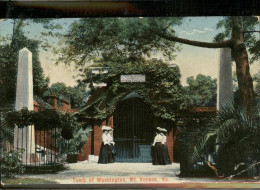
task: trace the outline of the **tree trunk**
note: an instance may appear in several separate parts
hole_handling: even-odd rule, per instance
[[[232,54],[235,60],[236,66],[236,72],[238,81],[239,95],[241,106],[245,108],[245,109],[249,111],[255,103],[254,99],[253,82],[250,73],[248,55],[244,41],[242,29],[241,21],[240,17],[233,17],[232,20],[232,50]]]
[[[242,29],[241,18],[237,16],[238,17],[232,17],[232,36],[230,40],[219,42],[203,42],[185,39],[174,36],[158,31],[153,32],[160,37],[172,41],[194,46],[206,48],[231,48],[233,57],[236,63],[236,69],[240,99],[240,103],[242,107],[249,111],[255,104],[255,100],[253,88],[253,83],[252,78],[250,74],[249,63],[248,56],[245,43],[244,42],[243,33]]]

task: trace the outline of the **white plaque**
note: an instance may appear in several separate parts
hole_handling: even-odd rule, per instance
[[[107,83],[93,83],[93,87],[106,87],[107,85]]]
[[[120,80],[122,83],[125,82],[145,82],[145,75],[141,74],[132,74],[130,75],[122,75],[120,76]]]
[[[104,74],[108,73],[108,68],[96,67],[92,67],[91,73],[92,72],[94,74]]]

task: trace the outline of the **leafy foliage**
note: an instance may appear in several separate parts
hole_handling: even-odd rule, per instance
[[[209,76],[205,76],[201,74],[198,74],[195,79],[194,79],[193,75],[192,77],[188,77],[187,80],[188,86],[183,88],[185,89],[185,93],[187,96],[187,104],[192,107],[201,106],[212,106],[210,107],[216,106],[217,85],[217,80],[215,79],[211,79],[211,77]]]
[[[175,43],[161,38],[154,33],[153,30],[167,31],[173,33],[175,33],[172,26],[181,24],[182,18],[175,17],[173,18],[168,18],[164,17],[164,18],[91,18],[85,18],[75,21],[70,27],[69,31],[62,39],[60,45],[65,44],[55,51],[57,54],[61,55],[57,61],[57,64],[61,62],[69,65],[73,63],[82,70],[87,62],[96,61],[102,59],[106,61],[117,58],[142,57],[152,57],[153,53],[161,52],[164,57],[170,59],[174,59],[174,53],[177,49]]]
[[[11,178],[15,177],[15,175],[23,173],[25,169],[23,165],[21,160],[22,158],[22,151],[20,150],[16,150],[12,152],[3,153],[3,155],[1,159],[1,174],[6,177]]]
[[[30,125],[34,125],[36,130],[47,130],[51,129],[56,128],[68,129],[72,131],[75,129],[79,130],[80,126],[77,121],[75,116],[69,113],[53,110],[55,109],[47,109],[40,111],[36,112],[30,111],[26,108],[22,109],[18,111],[14,110],[13,111],[9,111],[5,114],[3,119],[7,124],[13,128],[18,125],[19,129]]]
[[[61,111],[57,111],[53,109],[46,109],[42,111],[36,112],[29,111],[25,108],[19,111],[10,111],[5,114],[1,120],[3,120],[3,125],[1,133],[1,140],[3,135],[5,135],[4,139],[9,137],[13,139],[13,130],[15,126],[22,128],[29,125],[34,125],[36,130],[49,130],[55,128],[59,128],[58,132],[59,136],[59,141],[62,145],[62,152],[71,153],[79,152],[85,143],[88,135],[89,135],[90,130],[89,128],[82,130],[82,125],[77,122],[77,118],[73,115],[69,113]]]
[[[0,89],[1,93],[0,98],[0,102],[2,107],[6,107],[13,108],[12,104],[14,104],[16,88],[17,77],[18,59],[18,53],[22,48],[26,47],[32,52],[33,58],[32,56],[33,66],[33,75],[34,95],[42,96],[43,92],[47,90],[49,81],[49,79],[44,76],[43,71],[40,64],[39,57],[39,41],[30,39],[25,36],[23,29],[28,23],[27,23],[22,19],[14,22],[13,31],[11,38],[1,38],[2,42],[0,45],[0,63],[1,61],[0,68],[0,81],[1,87]]]
[[[132,92],[138,93],[148,105],[150,105],[155,117],[175,121],[175,113],[180,109],[184,107],[183,89],[180,83],[180,72],[178,67],[170,67],[160,60],[153,59],[149,61],[140,59],[134,60],[122,60],[120,65],[116,62],[101,62],[95,66],[103,68],[109,68],[108,74],[101,74],[91,75],[91,66],[86,72],[86,79],[81,82],[90,83],[98,83],[103,82],[107,83],[107,87],[101,88],[93,89],[89,100],[84,108],[79,113],[88,119],[92,119],[101,120],[113,114],[117,104],[123,97]],[[120,83],[120,74],[145,74],[146,78],[146,82],[142,83]]]
[[[26,108],[22,108],[22,109],[18,111],[12,110],[14,111],[10,111],[5,114],[5,121],[14,127],[15,126],[19,127],[17,128],[22,128],[28,126],[33,125],[33,118],[32,120],[33,115],[33,111],[30,111]]]
[[[84,129],[82,129],[82,125],[78,123],[76,118],[75,116],[65,112],[60,112],[61,114],[61,130],[60,137],[58,137],[59,144],[61,145],[61,153],[76,153],[80,152],[85,143],[90,131],[92,131],[88,128]]]
[[[83,106],[84,102],[84,89],[81,87],[68,87],[63,83],[53,83],[44,94],[45,99],[51,95],[62,96],[62,98],[70,102],[72,108],[79,108]]]
[[[255,61],[259,60],[260,56],[260,48],[259,50],[260,45],[260,41],[256,34],[257,33],[244,33],[244,37],[246,46],[247,47],[249,52],[252,56],[250,62],[252,63]],[[216,28],[219,29],[224,28],[224,31],[220,33],[219,33],[215,36],[214,40],[220,42],[218,41],[222,41],[225,39],[229,39],[231,38],[232,24],[231,17],[224,17],[223,19],[218,22]],[[241,16],[242,26],[242,30],[245,31],[253,31],[257,30],[257,26],[259,26],[259,23],[257,18],[252,16],[243,16],[242,18]]]
[[[217,157],[217,169],[219,170],[226,176],[233,174],[238,171],[235,171],[236,166],[241,163],[245,163],[247,167],[248,166],[259,160],[260,131],[259,132],[260,124],[259,111],[257,108],[253,109],[250,113],[232,104],[228,104],[222,108],[214,122],[199,133],[201,137],[196,139],[192,151],[187,154],[190,163],[194,163],[202,160],[201,155],[205,155],[208,148],[206,147],[215,147],[216,143],[220,145]]]
[[[84,129],[80,128],[79,130],[74,130],[72,136],[73,134],[73,138],[67,139],[63,138],[59,138],[59,140],[58,140],[61,147],[61,153],[74,154],[74,153],[78,154],[79,153],[86,142],[86,140],[90,133],[91,129],[88,128]]]
[[[76,130],[77,132],[81,126],[77,123],[76,119],[77,118],[70,114],[69,113],[61,112],[61,127],[62,129],[61,134],[64,139],[69,140],[73,138],[73,134]]]
[[[59,112],[53,109],[46,109],[38,112],[34,112],[32,115],[32,121],[34,125],[36,130],[46,130],[60,127],[61,121],[61,117]]]
[[[1,128],[1,142],[6,141],[4,140],[11,142],[12,142],[13,138],[14,128],[13,124],[5,120],[5,115],[7,111],[0,110]]]
[[[108,61],[112,60],[120,62],[123,59],[140,58],[149,59],[155,56],[161,56],[166,60],[174,59],[174,52],[179,49],[174,42],[177,42],[199,47],[210,48],[231,48],[233,56],[236,62],[237,68],[237,74],[239,82],[239,92],[241,95],[241,104],[249,109],[254,103],[254,99],[252,86],[252,82],[248,67],[249,61],[247,56],[240,56],[247,53],[247,47],[252,57],[251,62],[259,59],[259,44],[255,37],[252,33],[244,33],[245,37],[245,41],[239,36],[243,35],[242,30],[249,30],[255,28],[258,20],[254,17],[227,17],[217,25],[217,28],[225,27],[224,31],[216,36],[215,41],[220,42],[203,42],[185,39],[177,37],[174,30],[174,26],[182,23],[182,18],[112,18],[80,19],[72,24],[69,31],[60,42],[64,44],[63,48],[61,45],[55,52],[60,55],[57,63],[63,62],[67,65],[74,64],[83,72],[86,66],[98,60]],[[231,30],[234,35],[230,39]],[[246,67],[239,67],[245,63]],[[241,19],[243,22],[243,26],[241,26]],[[227,41],[223,39],[228,38]]]

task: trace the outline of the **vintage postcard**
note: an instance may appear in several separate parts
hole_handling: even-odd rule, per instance
[[[168,14],[173,9],[167,9],[167,14],[154,13],[151,8],[157,10],[155,4],[135,4],[127,1],[117,2],[81,1],[77,2],[65,1],[53,3],[32,1],[18,1],[13,4],[6,4],[7,15],[0,19],[0,88],[1,144],[1,187],[6,188],[72,188],[236,188],[260,188],[260,162],[260,17],[254,14],[243,16],[235,14],[231,16],[184,16],[180,14]],[[50,16],[42,15],[45,9]],[[163,3],[158,6],[165,10]],[[19,9],[24,6],[26,11]]]

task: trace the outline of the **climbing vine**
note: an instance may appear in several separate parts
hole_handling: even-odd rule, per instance
[[[95,74],[91,74],[91,67],[87,68],[85,72],[86,76],[82,82],[89,83],[106,83],[107,87],[96,88],[92,89],[89,100],[79,114],[87,119],[101,120],[113,114],[117,104],[120,100],[131,92],[135,92],[140,95],[143,99],[150,107],[155,117],[167,120],[175,121],[175,113],[179,110],[185,107],[183,93],[183,89],[180,83],[180,71],[178,66],[171,67],[161,60],[155,59],[149,60],[136,59],[132,60],[124,60],[108,62],[99,62],[94,66],[101,68],[100,73]],[[120,74],[144,74],[146,78],[146,82],[126,83],[120,82]],[[109,68],[107,73],[102,72],[102,68]]]
[[[77,121],[76,117],[73,115],[69,113],[67,113],[63,111],[57,111],[53,109],[47,109],[40,111],[37,112],[31,111],[26,108],[22,108],[21,110],[17,111],[15,110],[9,111],[5,114],[4,118],[5,122],[7,122],[13,128],[16,126],[20,128],[23,128],[27,126],[34,125],[35,129],[38,130],[50,130],[56,128],[60,128],[61,130],[61,134],[64,139],[72,139],[73,137],[73,133],[74,131],[78,131],[81,127],[81,126]]]

